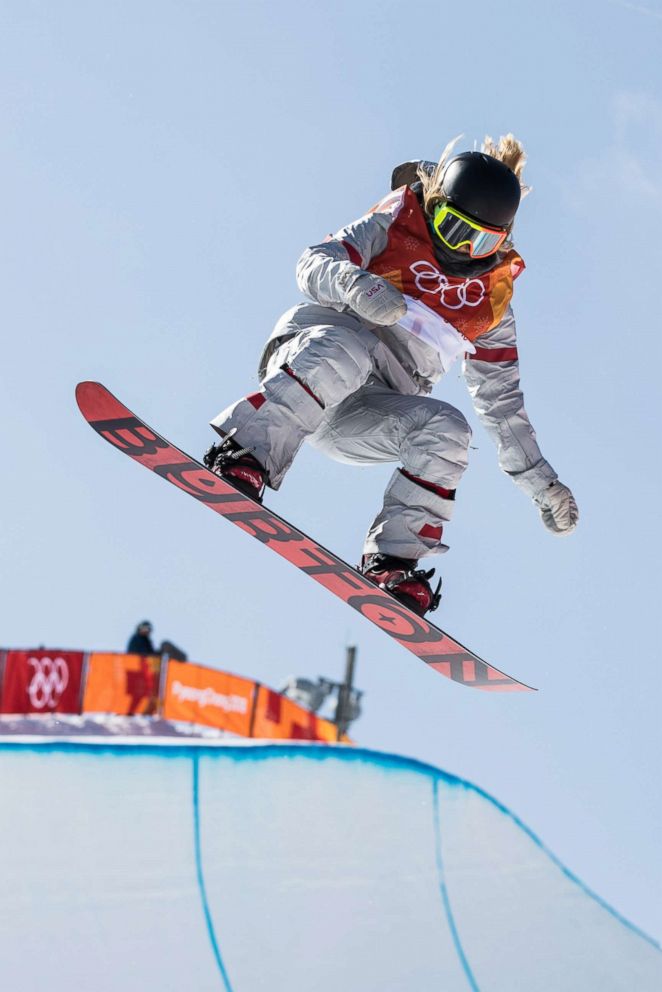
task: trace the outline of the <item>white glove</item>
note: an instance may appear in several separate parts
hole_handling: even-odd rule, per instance
[[[397,288],[387,281],[368,272],[357,270],[359,274],[348,282],[343,294],[346,302],[359,316],[367,321],[380,325],[391,325],[397,323],[399,319],[405,315],[407,308],[403,295]]]
[[[557,536],[569,535],[576,527],[579,515],[577,504],[570,489],[557,480],[534,497],[534,501],[538,507],[545,527]]]

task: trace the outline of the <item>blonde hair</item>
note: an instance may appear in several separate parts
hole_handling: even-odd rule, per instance
[[[510,133],[500,137],[497,144],[490,136],[485,136],[481,146],[481,151],[499,160],[514,172],[520,183],[522,196],[526,195],[530,188],[525,185],[521,177],[526,161],[526,156],[522,143]],[[442,188],[443,177],[454,148],[463,135],[458,135],[446,145],[435,168],[429,173],[421,163],[418,168],[417,173],[423,188],[423,202],[426,213],[431,216],[436,204],[445,199]]]

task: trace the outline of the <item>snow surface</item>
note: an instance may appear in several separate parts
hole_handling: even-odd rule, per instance
[[[4,986],[30,992],[94,988],[96,992],[142,992],[146,989],[296,992],[454,992],[459,990],[550,992],[653,992],[662,988],[662,954],[657,945],[584,888],[509,811],[472,785],[412,760],[358,749],[317,745],[136,739],[125,744],[111,738],[54,740],[0,738],[0,956]]]
[[[0,736],[42,737],[117,736],[153,737],[208,738],[218,739],[236,736],[217,729],[187,722],[171,721],[159,717],[138,715],[128,716],[113,714],[86,714],[80,715],[51,713],[22,715],[0,715]]]

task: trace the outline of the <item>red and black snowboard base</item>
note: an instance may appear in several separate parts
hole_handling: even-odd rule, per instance
[[[395,599],[391,594],[368,581],[356,570],[265,507],[240,492],[165,440],[119,402],[102,384],[82,381],[76,388],[76,397],[81,413],[98,434],[118,449],[209,507],[254,537],[343,600],[436,671],[461,684],[489,691],[531,691],[530,687],[501,672]]]

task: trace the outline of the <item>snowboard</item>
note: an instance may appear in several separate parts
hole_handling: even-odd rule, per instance
[[[126,407],[100,383],[88,381],[77,384],[76,397],[81,413],[95,431],[117,449],[207,506],[278,554],[348,604],[435,671],[463,685],[487,691],[533,691],[531,687],[501,672],[424,618],[416,614],[387,591],[366,580],[361,573],[269,509],[233,487],[228,481],[217,476],[154,431]]]

